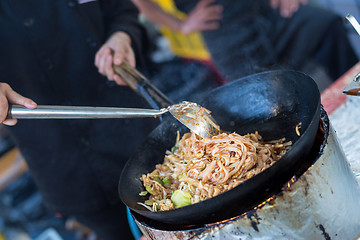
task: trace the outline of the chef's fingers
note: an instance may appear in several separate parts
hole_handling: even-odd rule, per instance
[[[104,54],[104,52],[107,47],[103,46],[97,51],[97,52],[95,56],[95,63],[94,61],[95,66],[99,68],[100,67],[100,63],[102,58]]]
[[[17,119],[7,119],[2,122],[3,124],[8,126],[12,126],[16,125],[17,121]]]
[[[7,93],[7,98],[10,103],[23,106],[30,109],[34,109],[37,108],[37,104],[31,99],[24,97],[21,95],[17,93],[10,88],[9,92],[8,90]]]
[[[130,46],[127,50],[126,59],[129,64],[134,67],[136,66],[136,62],[135,55],[131,47]]]
[[[6,118],[8,111],[8,106],[9,108],[8,101],[6,95],[3,91],[1,91],[0,100],[0,121],[3,122]]]
[[[0,93],[1,91],[0,98],[0,121],[5,124],[8,125],[15,125],[17,121],[15,120],[17,119],[6,119],[8,113],[9,103],[23,106],[27,108],[34,109],[37,107],[37,104],[32,100],[28,98],[24,97],[13,90],[8,84],[4,83],[0,83]]]
[[[114,50],[114,55],[113,64],[116,65],[120,65],[123,61],[127,61],[131,66],[135,66],[135,56],[130,46],[123,45],[123,47],[119,48],[115,51]],[[119,85],[123,85],[121,86],[127,85],[126,83],[119,75],[115,74],[113,75],[114,81]]]
[[[118,75],[114,73],[113,66],[113,57],[112,55],[108,55],[105,62],[105,70],[107,78],[111,81],[115,81],[117,85],[126,85],[126,84]]]
[[[101,52],[100,51],[98,57],[97,61],[97,65],[99,73],[100,73],[105,76],[107,76],[106,73],[106,61],[108,56],[111,56],[111,52],[110,48],[106,47],[104,48],[103,48]]]
[[[119,49],[114,50],[114,57],[113,62],[115,65],[119,65],[124,61],[126,54],[126,48],[125,50],[122,46],[122,48],[117,48]]]
[[[104,70],[106,77],[107,75],[108,80],[113,81],[114,79],[114,74],[112,65],[113,63],[113,56],[111,55],[109,55],[105,57],[104,66]]]

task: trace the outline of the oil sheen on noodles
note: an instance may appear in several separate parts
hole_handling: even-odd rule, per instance
[[[217,195],[233,188],[269,167],[281,157],[290,148],[291,142],[285,142],[285,138],[269,142],[264,142],[258,132],[242,136],[236,133],[222,133],[211,138],[202,138],[191,132],[184,134],[180,141],[178,132],[176,144],[170,151],[167,151],[163,163],[156,165],[156,169],[150,173],[142,175],[141,180],[146,190],[139,194],[143,196],[150,194],[149,199],[142,203],[138,203],[152,211],[162,211],[176,208],[199,202]]]

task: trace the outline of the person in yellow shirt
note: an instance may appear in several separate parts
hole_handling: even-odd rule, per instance
[[[201,60],[210,60],[211,58],[210,54],[207,50],[202,38],[201,31],[218,29],[219,25],[218,21],[221,17],[222,7],[218,5],[210,5],[215,0],[204,0],[200,1],[193,11],[188,15],[178,10],[173,0],[132,0],[146,18],[152,22],[160,25],[160,31],[169,41],[170,47],[175,56]]]
[[[188,61],[194,61],[206,65],[214,76],[219,85],[224,84],[226,81],[213,64],[211,56],[204,42],[201,31],[218,29],[219,25],[218,21],[222,18],[222,6],[218,5],[211,5],[215,0],[201,0],[191,13],[187,14],[177,9],[175,2],[172,0],[132,0],[134,4],[138,7],[142,14],[150,21],[159,25],[161,34],[168,40],[170,49],[174,56],[181,58]]]

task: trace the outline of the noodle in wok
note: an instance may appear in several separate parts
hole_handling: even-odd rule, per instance
[[[176,144],[171,151],[166,151],[166,155],[162,164],[158,164],[153,172],[147,174],[143,174],[141,178],[146,191],[140,193],[141,196],[150,193],[149,199],[143,203],[138,203],[152,211],[158,211],[169,210],[195,203],[208,199],[233,188],[241,183],[266,169],[279,159],[290,148],[291,142],[285,142],[284,138],[279,140],[268,142],[264,142],[258,132],[242,136],[236,133],[222,133],[211,138],[202,138],[191,132],[185,134],[179,141],[179,132],[177,139]]]

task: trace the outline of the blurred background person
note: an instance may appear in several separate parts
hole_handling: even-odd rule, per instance
[[[150,78],[155,85],[168,96],[175,101],[188,100],[192,100],[200,96],[210,90],[225,83],[226,81],[216,68],[212,62],[210,54],[207,50],[200,32],[193,31],[201,26],[198,25],[205,24],[200,28],[213,29],[217,28],[216,24],[207,25],[203,18],[219,19],[221,16],[221,7],[214,6],[214,11],[218,12],[217,16],[202,13],[204,7],[200,7],[198,11],[192,15],[194,19],[187,21],[190,24],[195,24],[195,26],[188,26],[182,22],[189,18],[186,14],[177,9],[175,3],[171,0],[158,0],[153,1],[134,1],[145,15],[143,22],[149,32],[155,46],[150,61],[151,68],[149,72]],[[161,23],[156,26],[153,23]],[[202,5],[209,4],[204,2]]]
[[[348,39],[342,19],[337,14],[323,9],[307,5],[307,0],[291,0],[229,1],[202,0],[198,1],[182,0],[175,0],[174,3],[178,10],[187,14],[187,17],[179,17],[171,11],[152,0],[132,0],[149,20],[178,32],[186,34],[201,31],[207,49],[216,67],[224,78],[231,81],[246,75],[266,70],[278,68],[289,68],[302,71],[312,76],[322,90],[357,62],[357,57]]]

